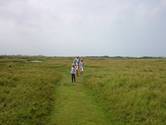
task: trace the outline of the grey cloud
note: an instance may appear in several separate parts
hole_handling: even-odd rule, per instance
[[[27,54],[34,55],[38,54],[49,55],[111,55],[138,56],[142,56],[146,55],[155,56],[165,56],[166,52],[165,34],[166,28],[165,24],[166,18],[166,5],[164,0],[93,0],[20,0],[7,0],[3,1],[0,1],[0,54]]]

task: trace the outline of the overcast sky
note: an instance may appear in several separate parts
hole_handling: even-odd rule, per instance
[[[8,54],[39,55],[59,56],[88,55],[98,55],[121,56],[166,56],[166,0],[0,0],[0,55]]]

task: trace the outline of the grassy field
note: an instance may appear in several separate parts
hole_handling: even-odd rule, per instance
[[[85,73],[77,79],[77,83],[73,85],[70,78],[70,69],[72,58],[59,58],[37,57],[1,57],[0,60],[0,125],[165,125],[166,123],[166,59],[119,59],[97,58],[85,58]]]

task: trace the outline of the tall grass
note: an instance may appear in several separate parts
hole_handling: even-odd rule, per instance
[[[84,84],[85,89],[89,91],[93,96],[94,98],[103,109],[106,115],[114,125],[165,125],[166,123],[166,60],[164,59],[115,59],[85,58],[85,73],[78,79],[79,83],[77,84]],[[72,58],[67,58],[25,57],[4,57],[0,59],[0,125],[48,125],[52,112],[56,106],[54,102],[56,101],[55,95],[56,85],[60,80],[64,79],[63,76],[69,74]],[[38,60],[42,62],[31,62],[34,60]],[[69,81],[65,81],[66,85]]]
[[[113,60],[109,59],[105,60],[100,60],[90,59],[86,61],[88,65],[87,64],[86,72],[84,76],[84,82],[85,86],[91,90],[98,101],[103,107],[106,112],[108,116],[115,125],[165,125],[166,123],[166,82],[166,60],[152,60],[154,59],[148,60],[138,60],[134,59],[130,60]]]
[[[54,103],[54,97],[55,85],[61,78],[61,77],[56,71],[56,64],[54,65],[50,63],[45,60],[44,59],[42,63],[33,63],[29,61],[33,60],[31,58],[25,59],[7,58],[5,58],[0,60],[0,125],[45,125],[47,124],[49,120],[49,116],[51,113]]]

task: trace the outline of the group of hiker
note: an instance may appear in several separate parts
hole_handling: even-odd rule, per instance
[[[74,59],[72,63],[71,72],[70,71],[71,74],[72,82],[76,82],[76,77],[79,77],[79,75],[82,75],[84,70],[84,63],[82,58],[78,57],[74,58]]]

